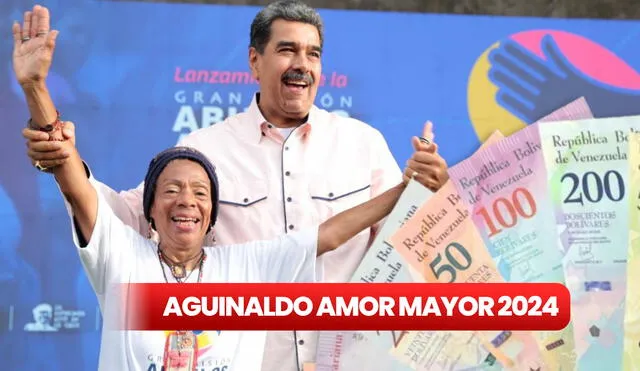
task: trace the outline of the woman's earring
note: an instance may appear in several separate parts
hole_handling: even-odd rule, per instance
[[[153,221],[152,217],[149,222],[148,229],[148,238],[150,239],[153,237],[153,233],[155,229],[154,219]]]

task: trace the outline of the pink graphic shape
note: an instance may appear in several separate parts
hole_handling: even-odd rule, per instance
[[[548,30],[534,30],[513,34],[511,38],[545,60],[541,47],[541,41],[544,36],[550,34],[571,64],[583,73],[590,77],[603,83],[622,88],[633,89],[640,89],[640,74],[632,67],[610,50],[584,37],[564,31]]]

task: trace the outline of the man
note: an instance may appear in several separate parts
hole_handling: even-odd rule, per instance
[[[249,59],[250,70],[261,87],[247,111],[228,118],[224,122],[194,132],[183,139],[179,145],[193,147],[201,151],[216,165],[220,182],[220,206],[218,223],[213,232],[217,243],[230,244],[270,238],[317,224],[342,211],[371,199],[397,184],[402,174],[380,132],[360,121],[331,114],[313,105],[321,75],[323,38],[322,20],[316,11],[301,2],[287,0],[273,3],[261,10],[251,25]],[[315,360],[317,333],[296,331],[269,334],[264,354],[263,370],[300,371],[303,363]],[[323,269],[326,282],[347,282],[375,235],[376,227],[359,234],[340,248],[320,258],[317,265]],[[445,162],[437,153],[436,144],[425,144],[413,137],[413,145],[416,151],[408,163],[404,178],[413,177],[430,189],[437,190],[448,179]],[[141,233],[147,233],[149,226],[144,217],[142,203],[142,184],[136,189],[118,193],[94,179],[87,170],[91,180],[105,197],[118,217]],[[65,157],[59,143],[46,141],[47,134],[26,129],[22,132],[28,140],[29,154],[35,166],[42,169],[64,163]],[[32,91],[25,90],[25,95],[38,94],[44,83],[33,84],[34,80],[44,80],[49,61],[43,57],[41,73],[25,82]],[[49,32],[48,13],[45,26],[40,26],[41,31]],[[73,130],[67,130],[65,135],[73,140]],[[56,36],[49,44],[52,53]]]

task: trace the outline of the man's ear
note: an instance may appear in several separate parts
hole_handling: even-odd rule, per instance
[[[249,64],[251,71],[252,76],[255,80],[259,81],[259,54],[257,50],[253,47],[249,47]]]

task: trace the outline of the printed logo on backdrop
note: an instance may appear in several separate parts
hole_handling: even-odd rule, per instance
[[[176,115],[171,130],[177,134],[179,140],[184,136],[198,129],[207,127],[222,121],[228,117],[247,110],[255,93],[259,88],[258,81],[254,80],[249,71],[242,71],[206,70],[177,66],[174,71],[173,80],[175,89],[173,99],[176,106]],[[318,93],[315,103],[318,107],[349,118],[353,103],[352,97],[348,92],[348,76],[337,72],[330,72],[321,76]]]
[[[86,314],[84,310],[70,310],[58,304],[54,305],[47,303],[41,303],[32,309],[33,320],[24,325],[24,331],[29,332],[57,332],[80,331],[83,325]]]
[[[486,140],[495,130],[499,130],[505,135],[509,135],[529,124],[533,123],[574,100],[584,96],[595,117],[614,117],[640,114],[640,66],[631,66],[606,47],[579,35],[563,31],[545,30],[532,30],[514,34],[490,46],[476,61],[468,79],[468,109],[471,122],[480,141]],[[623,47],[626,43],[616,43],[617,48]]]

